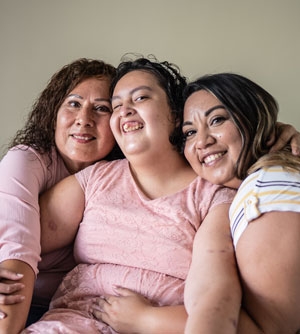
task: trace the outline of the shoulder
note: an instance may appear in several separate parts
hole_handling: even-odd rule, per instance
[[[273,166],[271,167],[263,168],[250,175],[244,180],[239,189],[231,210],[232,215],[237,214],[243,209],[248,221],[253,220],[265,212],[274,211],[295,211],[295,205],[299,206],[300,198],[300,174],[296,172],[291,172],[286,170],[281,166]]]
[[[45,172],[45,162],[42,156],[38,152],[33,149],[29,147],[23,146],[19,146],[11,149],[6,154],[1,161],[0,166],[0,173],[1,179],[5,178],[7,179],[11,178],[17,180],[21,182],[26,179],[32,182],[33,178],[38,179],[44,176]]]
[[[221,185],[212,184],[212,183],[200,177],[197,177],[194,182],[194,184],[196,188],[196,192],[199,196],[204,198],[208,200],[209,198],[213,202],[231,203],[236,193],[236,189],[225,187]]]
[[[22,164],[33,163],[36,161],[40,161],[43,160],[42,155],[34,149],[28,146],[23,145],[19,145],[10,149],[6,154],[1,161],[1,164],[5,162],[6,163],[13,163],[17,162]]]
[[[76,178],[81,185],[93,184],[100,180],[103,184],[106,180],[117,179],[128,170],[128,163],[126,159],[119,159],[121,160],[107,161],[100,161],[90,166],[89,166],[75,174]]]
[[[273,188],[292,187],[300,187],[300,172],[292,172],[287,170],[281,166],[272,166],[270,167],[262,168],[250,175],[244,180],[239,189],[238,194],[245,191],[249,192],[250,190],[257,192],[264,190]]]
[[[17,181],[25,187],[29,186],[31,187],[36,186],[38,191],[43,191],[45,190],[63,178],[69,175],[69,173],[64,164],[62,159],[54,148],[53,149],[50,156],[47,154],[42,154],[33,148],[25,145],[19,145],[10,149],[3,158],[0,163],[0,171],[1,181],[6,180],[5,182],[12,181]]]

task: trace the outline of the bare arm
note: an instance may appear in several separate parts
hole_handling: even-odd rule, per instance
[[[64,179],[43,194],[40,198],[41,226],[41,239],[42,253],[46,253],[68,245],[72,243],[75,237],[84,212],[85,202],[84,192],[76,179],[73,175]]]
[[[0,266],[1,267],[24,275],[19,281],[24,284],[24,288],[22,290],[22,294],[25,298],[21,303],[6,305],[2,305],[1,308],[6,315],[6,316],[0,323],[0,334],[5,333],[16,334],[20,332],[25,326],[26,321],[30,306],[33,290],[35,279],[35,275],[31,267],[27,264],[21,261],[17,260],[6,260],[1,263]],[[1,280],[5,283],[10,284],[15,282],[11,280]]]
[[[194,242],[192,262],[186,283],[185,292],[185,303],[188,314],[188,319],[185,333],[220,333],[221,328],[223,333],[236,333],[238,324],[241,300],[241,290],[230,231],[229,220],[228,215],[229,205],[222,204],[212,209],[201,225],[195,237]]]
[[[271,212],[264,214],[249,224],[239,240],[236,251],[237,259],[240,270],[244,291],[243,307],[265,333],[296,333],[300,328],[300,310],[299,306],[300,294],[300,287],[299,283],[300,275],[300,214],[293,212]]]

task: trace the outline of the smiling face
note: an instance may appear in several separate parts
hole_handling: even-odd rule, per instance
[[[236,126],[225,108],[216,97],[204,90],[193,92],[188,98],[184,107],[184,113],[183,132],[186,139],[184,153],[187,159],[197,174],[211,182],[216,184],[220,184],[234,188],[238,188],[241,182],[235,176],[235,167],[242,148],[242,141],[241,136]]]
[[[114,89],[112,100],[113,113],[110,122],[111,128],[118,143],[126,157],[134,154],[146,153],[161,154],[172,147],[169,138],[174,126],[171,120],[171,113],[166,94],[159,85],[154,75],[142,70],[135,70],[126,74],[119,80]]]
[[[58,111],[56,123],[55,136],[55,141],[57,148],[63,159],[69,171],[73,173],[105,157],[113,148],[115,141],[109,125],[109,121],[111,116],[111,106],[109,96],[109,86],[110,82],[106,79],[89,78],[78,84],[66,97]]]

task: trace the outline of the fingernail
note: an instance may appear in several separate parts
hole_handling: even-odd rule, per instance
[[[23,277],[24,275],[20,273],[15,274],[19,277]]]
[[[0,313],[0,319],[4,319],[6,316],[6,314],[2,313]]]

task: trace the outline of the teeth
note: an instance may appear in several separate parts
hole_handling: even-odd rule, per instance
[[[212,162],[220,157],[224,155],[224,153],[220,153],[216,154],[213,154],[207,157],[202,161],[206,164],[207,164]]]
[[[74,135],[72,136],[76,139],[83,140],[90,140],[91,138],[92,137],[84,136]]]
[[[141,124],[135,123],[137,124],[131,124],[128,123],[124,124],[123,128],[124,132],[129,132],[137,130],[143,128],[143,125]]]

